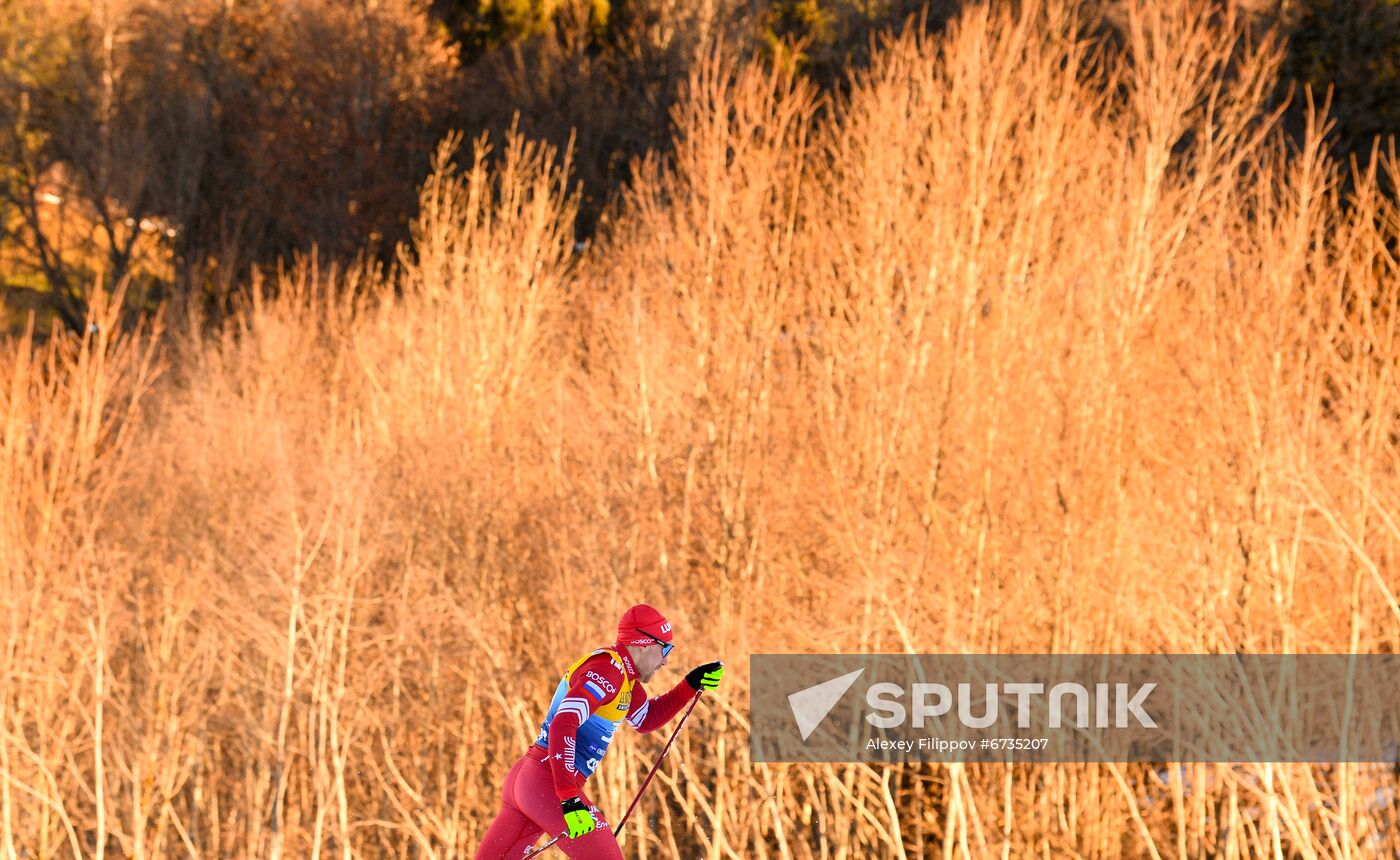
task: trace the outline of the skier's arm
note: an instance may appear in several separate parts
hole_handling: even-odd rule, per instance
[[[549,727],[549,761],[554,779],[555,790],[560,801],[580,796],[585,779],[578,773],[574,763],[577,729],[599,706],[613,697],[623,682],[622,672],[606,654],[596,656],[583,664],[574,672],[569,690],[561,702]]]
[[[654,699],[649,699],[640,683],[633,687],[633,707],[628,717],[629,722],[642,734],[654,731],[667,723],[703,689],[714,690],[723,674],[722,664],[712,663],[696,668],[689,673],[670,691]]]

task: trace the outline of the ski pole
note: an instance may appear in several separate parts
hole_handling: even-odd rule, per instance
[[[699,691],[686,710],[676,728],[647,775],[621,820],[614,830],[614,837],[618,835],[637,804],[641,796],[669,751],[674,741],[683,728],[686,721],[703,693]],[[539,848],[525,855],[521,860],[528,860],[542,854],[557,843],[565,835],[561,833],[550,840]]]
[[[704,691],[698,691],[695,697],[687,708],[676,728],[643,782],[614,832],[615,836],[619,833],[639,801],[642,794],[650,782],[671,747],[672,743],[680,733],[691,712],[702,695]]]

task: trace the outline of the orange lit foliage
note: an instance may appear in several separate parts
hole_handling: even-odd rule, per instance
[[[1391,772],[1363,766],[763,766],[747,758],[745,654],[768,651],[1390,651],[1400,646],[1397,580],[1396,203],[1366,170],[1345,207],[1317,129],[1289,152],[1264,109],[1280,50],[1187,3],[1129,5],[1121,47],[1083,40],[1071,9],[1049,2],[968,7],[942,38],[895,38],[834,103],[784,74],[714,58],[697,71],[678,110],[675,158],[642,165],[607,234],[586,255],[573,256],[566,158],[517,138],[458,173],[442,166],[421,192],[422,213],[398,271],[296,268],[219,331],[181,324],[150,354],[144,335],[0,351],[0,569],[4,578],[0,853],[168,856],[469,855],[496,806],[503,772],[532,739],[548,688],[566,659],[603,640],[619,611],[638,599],[664,606],[678,627],[677,667],[723,656],[732,668],[722,694],[702,703],[627,831],[628,857],[1359,856],[1396,851]],[[617,815],[661,743],[631,736],[615,745],[591,792]]]

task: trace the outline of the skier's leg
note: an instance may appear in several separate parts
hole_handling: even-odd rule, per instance
[[[546,833],[552,835],[565,832],[566,828],[558,798],[554,791],[553,776],[548,764],[527,758],[514,784],[513,800],[516,807],[524,812]],[[574,860],[622,860],[622,854],[610,826],[604,819],[601,812],[585,798],[598,825],[597,829],[576,839],[565,836],[555,843],[555,847]]]
[[[475,860],[515,860],[524,856],[538,839],[542,832],[541,828],[527,815],[517,807],[513,799],[517,779],[527,759],[522,757],[511,769],[506,778],[502,793],[502,805],[497,817],[487,831],[475,856]]]

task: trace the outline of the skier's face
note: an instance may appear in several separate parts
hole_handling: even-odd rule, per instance
[[[667,655],[663,654],[663,647],[659,644],[652,644],[639,649],[636,657],[637,667],[640,678],[643,682],[648,682],[662,666],[667,664]]]

